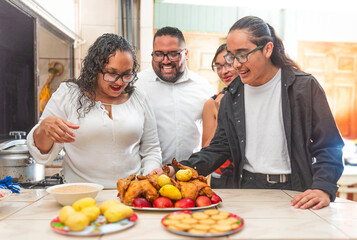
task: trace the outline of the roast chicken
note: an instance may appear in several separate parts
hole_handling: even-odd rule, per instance
[[[142,197],[146,198],[148,201],[152,202],[159,197],[159,193],[160,187],[157,180],[159,175],[156,174],[150,174],[145,176],[139,175],[132,175],[127,178],[123,178],[117,181],[117,186],[118,194],[121,202],[127,205],[132,206],[135,198]],[[195,201],[198,196],[204,195],[211,198],[213,194],[212,190],[208,184],[206,178],[203,176],[198,175],[197,171],[192,168],[185,166],[181,164],[175,159],[172,160],[172,165],[181,169],[190,169],[192,172],[192,178],[188,181],[176,181],[171,178],[172,185],[176,186],[180,191],[182,195],[182,198],[189,198]],[[165,165],[163,168],[164,174],[168,175],[169,171],[169,167]]]

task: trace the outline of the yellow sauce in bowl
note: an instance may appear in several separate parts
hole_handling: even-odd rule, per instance
[[[82,193],[96,191],[98,190],[98,188],[90,186],[82,185],[71,185],[69,186],[65,186],[56,188],[51,191],[53,193]]]

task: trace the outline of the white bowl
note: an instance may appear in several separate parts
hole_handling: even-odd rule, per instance
[[[12,191],[8,189],[0,189],[0,206],[1,206],[3,202],[4,202],[6,198],[10,197],[12,195]]]
[[[71,183],[67,184],[62,184],[53,186],[46,189],[47,192],[53,196],[57,201],[59,203],[62,205],[71,205],[76,201],[82,198],[89,197],[95,198],[97,196],[98,192],[102,190],[104,187],[103,185],[92,183]],[[97,188],[97,190],[93,190],[84,192],[62,193],[53,192],[54,189],[62,187],[72,186],[73,185],[77,185],[88,186]]]

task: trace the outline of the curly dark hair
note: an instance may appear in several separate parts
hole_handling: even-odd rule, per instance
[[[250,41],[258,46],[263,45],[265,46],[269,42],[273,42],[274,46],[272,54],[270,58],[274,66],[281,68],[282,67],[287,67],[299,70],[299,66],[291,59],[286,55],[284,46],[282,40],[277,36],[273,27],[260,18],[255,16],[247,16],[240,19],[230,28],[229,32],[234,30],[238,30],[243,29],[248,31],[250,35]]]
[[[98,73],[100,73],[109,61],[109,58],[118,51],[123,52],[127,52],[131,53],[133,60],[133,69],[134,79],[127,86],[124,90],[127,93],[132,94],[135,89],[134,84],[137,79],[137,75],[138,63],[135,52],[134,48],[129,42],[119,35],[106,33],[99,37],[90,47],[87,55],[84,59],[82,63],[82,68],[78,79],[71,79],[67,82],[71,82],[77,84],[81,92],[78,98],[78,105],[77,112],[80,117],[84,117],[84,115],[90,111],[95,105],[96,94],[95,89],[98,83]],[[80,110],[83,108],[83,111]]]

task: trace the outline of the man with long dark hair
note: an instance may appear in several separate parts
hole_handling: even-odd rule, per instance
[[[200,174],[207,175],[216,169],[228,158],[232,160],[234,165],[233,177],[236,188],[283,189],[294,190],[303,192],[295,196],[291,202],[294,207],[304,209],[308,208],[317,209],[329,205],[330,201],[334,201],[338,187],[337,182],[343,171],[342,154],[343,142],[329,107],[324,91],[315,78],[310,74],[300,71],[298,66],[286,56],[282,41],[276,36],[274,28],[259,18],[251,15],[238,20],[231,28],[227,38],[227,52],[225,56],[226,62],[232,64],[239,71],[239,77],[229,85],[228,90],[221,102],[216,133],[209,146],[191,156],[188,160],[180,163],[196,168]]]

